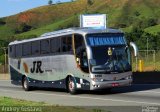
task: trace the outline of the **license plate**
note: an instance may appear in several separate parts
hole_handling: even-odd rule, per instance
[[[119,83],[112,83],[112,86],[115,87],[119,86]]]

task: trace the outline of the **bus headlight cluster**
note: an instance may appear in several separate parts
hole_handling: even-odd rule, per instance
[[[104,79],[92,78],[93,81],[98,82],[103,82],[104,80]]]
[[[132,79],[132,78],[131,74],[130,76],[128,76],[125,78],[126,80],[131,79]]]

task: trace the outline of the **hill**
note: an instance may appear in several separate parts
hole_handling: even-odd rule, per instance
[[[160,24],[158,25],[152,26],[145,29],[145,33],[146,32],[153,34],[157,34],[155,33],[160,32]]]
[[[79,25],[79,15],[82,14],[91,14],[100,13],[107,14],[108,27],[119,28],[120,28],[126,32],[128,37],[128,40],[136,41],[138,45],[143,43],[137,41],[140,40],[136,38],[137,36],[146,35],[143,32],[155,35],[159,34],[160,30],[157,29],[159,29],[160,21],[160,1],[158,0],[89,0],[92,2],[88,2],[88,0],[78,0],[74,2],[73,2],[58,4],[49,5],[43,6],[28,10],[24,12],[21,12],[18,14],[3,18],[0,18],[0,47],[7,46],[9,42],[18,39],[31,38],[36,37],[46,32],[52,31],[65,28],[72,27],[78,27]],[[143,37],[146,38],[145,36]],[[2,54],[1,52],[0,55]]]

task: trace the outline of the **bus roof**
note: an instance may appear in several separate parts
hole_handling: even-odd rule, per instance
[[[42,34],[40,37],[30,39],[26,39],[19,41],[15,40],[15,41],[9,43],[9,45],[18,44],[28,42],[39,40],[49,38],[58,37],[56,36],[70,35],[76,33],[81,34],[83,35],[93,33],[91,34],[96,33],[122,33],[122,32],[121,30],[108,28],[104,30],[105,29],[98,29],[84,28],[69,28],[67,29],[66,29],[55,31]]]

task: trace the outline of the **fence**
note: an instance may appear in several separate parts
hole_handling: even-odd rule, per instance
[[[160,51],[157,51],[157,52],[154,50],[139,50],[138,57],[133,57],[132,60],[133,67],[133,71],[140,71],[141,68],[142,70],[143,71],[160,71]]]
[[[8,73],[8,64],[6,65],[0,65],[0,73]]]

